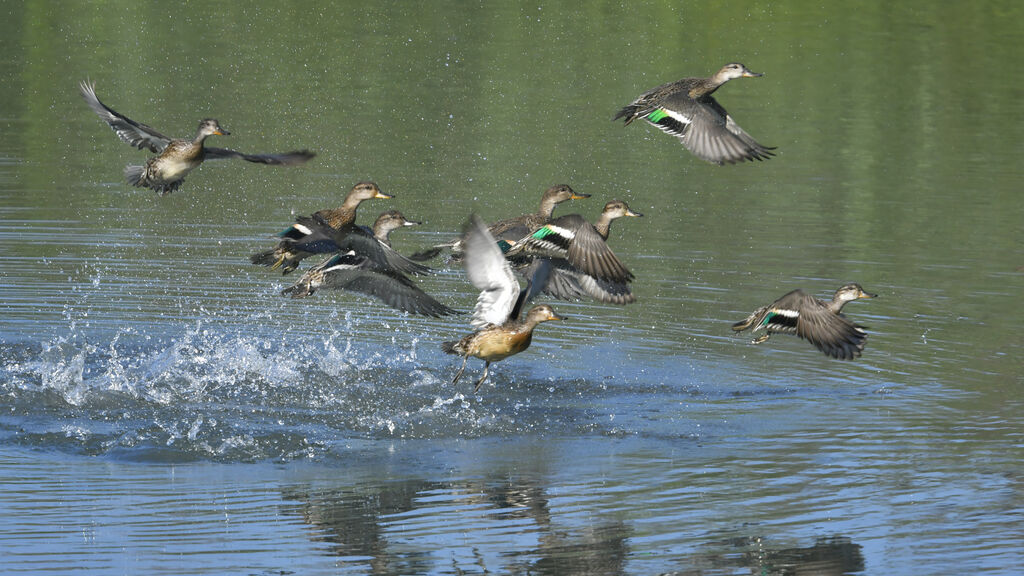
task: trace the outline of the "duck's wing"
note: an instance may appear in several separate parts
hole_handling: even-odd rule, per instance
[[[844,360],[851,360],[860,356],[866,342],[867,334],[863,328],[855,324],[844,316],[833,312],[815,300],[817,306],[805,308],[800,312],[796,327],[796,334],[800,337],[807,340],[828,356]]]
[[[465,253],[463,263],[470,282],[480,291],[471,322],[474,327],[479,328],[489,325],[501,325],[509,319],[520,295],[520,289],[516,277],[486,225],[475,213],[471,218],[464,236]]]
[[[803,311],[820,305],[814,297],[799,288],[782,296],[769,305],[758,308],[745,319],[733,324],[732,329],[736,331],[741,331],[752,328],[754,332],[763,329],[771,333],[796,334],[800,316]]]
[[[295,165],[304,163],[316,156],[316,153],[306,150],[293,151],[279,154],[249,154],[229,149],[212,147],[205,147],[205,159],[209,160],[239,158],[250,162],[271,165],[285,165],[283,166]]]
[[[513,259],[520,258],[538,258],[567,259],[569,247],[573,241],[576,235],[574,228],[580,225],[589,225],[580,215],[567,215],[559,218],[512,243],[512,247],[506,252],[506,256]]]
[[[736,322],[732,325],[732,330],[739,332],[752,328],[756,331],[764,326],[760,325],[763,321],[765,315],[769,308],[768,306],[764,306],[753,311],[748,317],[743,320]],[[795,321],[794,323],[793,331],[795,332]]]
[[[508,251],[507,255],[514,258],[524,254],[542,258],[565,259],[578,270],[588,275],[599,279],[622,283],[632,281],[634,276],[617,258],[594,227],[581,216],[575,213],[557,218],[545,225],[529,236],[520,240]]]
[[[294,224],[276,234],[280,238],[289,238],[293,240],[300,240],[313,233],[314,229],[327,224],[323,218],[316,215],[310,216],[297,216]]]
[[[411,260],[377,239],[370,231],[362,227],[353,227],[350,233],[339,240],[339,248],[343,250],[353,250],[358,254],[366,256],[373,264],[383,271],[392,270],[405,274],[423,275],[433,272],[430,268]]]
[[[296,299],[309,296],[316,292],[323,285],[324,277],[324,270],[328,268],[345,262],[354,265],[363,260],[364,258],[356,256],[354,252],[349,252],[342,254],[338,254],[328,257],[308,270],[291,286],[281,291],[281,295],[286,295]]]
[[[658,108],[659,103],[671,92],[685,89],[684,85],[689,79],[684,79],[679,81],[667,83],[647,91],[638,97],[630,104],[619,110],[612,120],[615,121],[624,117],[624,124],[628,126],[631,122],[637,118],[646,116]]]
[[[550,276],[553,268],[550,259],[536,259],[520,271],[526,279],[526,286],[519,293],[512,311],[510,315],[510,319],[518,319],[524,307],[537,296],[542,293],[549,282]]]
[[[715,109],[718,116],[725,118],[725,129],[739,139],[746,146],[748,157],[743,158],[743,160],[765,160],[775,155],[774,151],[776,147],[765,146],[760,144],[734,121],[730,114],[712,97],[706,97],[710,106]]]
[[[542,293],[557,299],[571,301],[584,299],[587,295],[578,281],[579,272],[575,270],[563,259],[551,261],[551,268],[547,281],[542,288]],[[518,266],[518,270],[525,274],[533,262],[531,261],[528,265]]]
[[[573,273],[577,283],[586,295],[600,302],[618,305],[624,305],[632,303],[636,301],[636,297],[631,291],[629,284],[621,282],[614,282],[597,278],[577,272]]]
[[[146,149],[154,153],[162,152],[171,139],[145,124],[134,121],[113,110],[101,102],[95,94],[94,83],[82,80],[79,85],[81,93],[86,102],[92,110],[114,130],[121,140],[139,149]]]
[[[549,259],[551,268],[548,278],[542,289],[543,293],[551,297],[562,300],[575,301],[591,298],[599,302],[618,305],[626,305],[636,301],[636,296],[632,294],[629,284],[613,282],[592,277],[572,267],[567,260],[563,259]]]
[[[592,225],[584,221],[582,225],[575,226],[575,236],[568,248],[568,262],[585,274],[599,279],[622,283],[632,281],[634,276],[615,255],[601,236]]]
[[[371,296],[396,309],[410,313],[437,317],[458,313],[427,294],[408,278],[400,274],[384,272],[374,267],[367,257],[349,251],[335,256],[307,272],[295,285],[282,292],[293,297],[307,296],[318,289],[348,290]]]
[[[684,146],[696,156],[706,161],[719,164],[768,159],[774,155],[772,148],[761,145],[739,127],[711,95],[692,100],[685,92],[677,92],[666,98],[660,106],[645,116],[646,120],[663,131],[678,137]]]
[[[294,225],[278,234],[282,237],[281,243],[293,249],[314,254],[325,254],[337,252],[342,250],[337,241],[337,231],[333,228],[321,217],[317,215],[307,217],[303,216],[297,217]]]

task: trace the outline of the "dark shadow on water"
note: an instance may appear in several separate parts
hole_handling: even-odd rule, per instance
[[[501,474],[485,479],[466,479],[441,482],[418,479],[359,485],[344,488],[295,485],[283,491],[282,514],[297,516],[312,528],[310,540],[325,543],[324,553],[338,558],[341,566],[382,575],[434,572],[460,574],[612,575],[630,573],[638,566],[658,566],[657,554],[634,555],[629,540],[637,536],[636,529],[610,514],[570,526],[553,521],[551,499],[545,486],[534,478]],[[837,576],[864,572],[863,548],[845,536],[820,537],[810,547],[772,547],[770,536],[740,536],[706,542],[682,561],[672,561],[676,568],[663,574],[706,576],[746,573],[776,576]],[[677,542],[664,546],[669,558],[676,558],[688,544]],[[517,542],[518,546],[495,555],[507,541]]]
[[[680,576],[704,576],[745,573],[767,576],[839,576],[864,572],[865,568],[862,547],[845,536],[818,537],[813,546],[805,547],[776,548],[768,544],[769,537],[740,537],[722,541],[706,543],[705,547],[719,548],[715,552],[699,553],[693,556],[691,566],[667,573]]]
[[[312,486],[294,487],[283,493],[284,500],[297,502],[294,508],[284,504],[282,512],[299,514],[304,522],[315,528],[311,540],[327,543],[326,553],[337,556],[348,566],[364,566],[373,574],[426,573],[450,563],[447,573],[558,574],[622,574],[630,552],[627,543],[631,530],[619,520],[600,520],[590,527],[554,528],[546,488],[530,478],[505,476],[500,478],[443,482],[413,480],[352,488],[318,490]],[[498,556],[486,556],[483,552],[508,539],[508,531],[517,534],[515,538],[532,540],[535,545],[504,552]],[[470,524],[459,523],[458,533],[449,533],[444,523],[435,518],[442,513],[450,513],[453,508],[465,510]],[[440,548],[429,553],[429,547],[409,545],[421,538],[450,543],[451,549]]]

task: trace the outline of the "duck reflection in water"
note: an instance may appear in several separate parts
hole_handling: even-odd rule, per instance
[[[511,470],[503,470],[488,478],[448,482],[440,482],[412,479],[336,488],[317,489],[312,486],[296,486],[284,492],[284,500],[297,502],[294,511],[313,529],[311,541],[328,543],[330,553],[343,558],[367,558],[369,572],[375,574],[434,573],[450,558],[453,573],[492,573],[570,575],[611,575],[624,573],[629,553],[628,542],[631,532],[621,521],[600,522],[594,525],[554,529],[546,488],[535,479],[514,474]],[[416,543],[425,537],[427,542],[434,542],[430,530],[447,533],[451,526],[465,523],[465,529],[536,532],[537,545],[514,552],[490,550],[486,544],[453,540],[441,557],[434,548],[418,550]],[[446,521],[437,523],[439,515]],[[503,565],[487,565],[496,561]]]

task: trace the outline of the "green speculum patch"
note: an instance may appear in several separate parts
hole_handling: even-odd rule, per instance
[[[668,116],[668,115],[664,110],[659,108],[648,114],[647,119],[652,122],[656,123]]]

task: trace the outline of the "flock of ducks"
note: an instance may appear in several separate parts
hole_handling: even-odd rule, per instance
[[[409,313],[437,317],[459,313],[423,291],[412,278],[433,272],[423,263],[445,253],[462,262],[470,283],[480,291],[470,322],[475,331],[459,340],[442,343],[442,351],[464,357],[452,383],[459,381],[471,356],[486,362],[474,391],[486,380],[492,363],[527,350],[538,323],[562,320],[548,304],[535,305],[523,314],[524,307],[541,294],[559,300],[589,299],[624,306],[637,300],[630,287],[635,277],[606,244],[612,222],[618,218],[643,216],[618,199],[607,203],[594,224],[577,214],[554,217],[555,208],[563,202],[590,197],[562,183],[544,191],[538,211],[488,224],[473,214],[460,237],[405,257],[391,247],[390,233],[417,224],[394,209],[381,214],[371,228],[355,224],[357,209],[364,200],[393,198],[368,180],[352,187],[341,206],[300,217],[277,235],[276,246],[251,255],[251,262],[289,275],[308,257],[324,257],[281,294],[304,299],[321,289],[348,290],[375,297],[387,305]],[[733,78],[763,76],[738,63],[729,63],[709,78],[686,78],[648,90],[614,116],[628,124],[639,118],[674,136],[696,157],[719,165],[772,158],[774,148],[761,145],[742,129],[712,96],[719,87]],[[172,139],[109,108],[97,98],[94,84],[86,81],[79,88],[88,106],[128,144],[157,154],[142,165],[128,165],[123,172],[128,183],[166,194],[180,188],[186,175],[206,160],[237,158],[256,163],[287,166],[301,164],[316,156],[307,149],[279,154],[253,154],[205,146],[206,138],[231,134],[210,117],[201,121],[194,139]],[[795,334],[831,357],[849,360],[860,356],[866,342],[867,332],[840,313],[847,301],[876,297],[854,283],[840,287],[829,302],[820,300],[801,290],[793,290],[732,326],[735,331],[765,331],[753,343],[765,342],[773,333]]]

